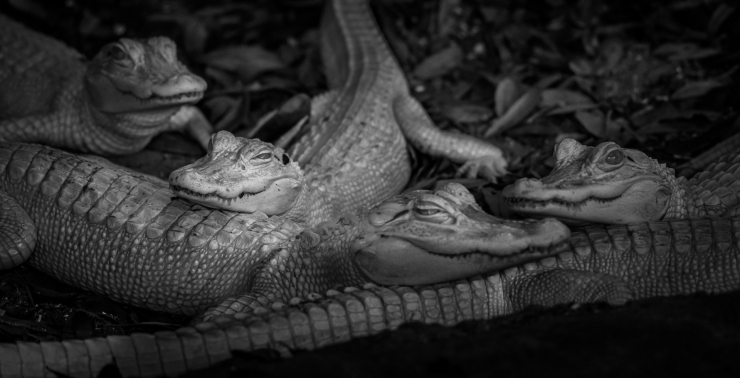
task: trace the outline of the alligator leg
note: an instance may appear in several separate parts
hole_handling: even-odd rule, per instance
[[[189,134],[192,137],[207,151],[210,138],[214,131],[212,125],[198,108],[194,106],[182,106],[172,117],[170,120],[170,124],[173,130],[183,130]]]
[[[19,265],[28,259],[36,244],[37,232],[33,221],[29,216],[15,200],[2,191],[0,191],[0,269],[8,269]]]
[[[628,285],[623,279],[609,274],[567,269],[554,270],[524,275],[515,279],[516,283],[512,284],[510,296],[515,311],[521,310],[532,305],[551,307],[559,304],[574,303],[587,303],[606,302],[613,305],[621,305],[633,299],[633,294]]]
[[[457,163],[463,164],[458,173],[470,177],[481,176],[495,183],[497,177],[505,175],[507,163],[501,150],[496,146],[469,135],[458,133],[452,133],[440,130],[433,123],[420,103],[409,95],[400,95],[393,101],[393,109],[398,123],[408,141],[422,152],[431,155],[445,157]]]

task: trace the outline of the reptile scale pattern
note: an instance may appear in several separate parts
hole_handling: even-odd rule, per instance
[[[173,331],[58,342],[0,344],[0,372],[3,376],[44,377],[43,366],[74,377],[92,377],[106,364],[115,361],[124,376],[173,376],[204,367],[229,358],[232,351],[290,347],[312,349],[374,334],[410,321],[451,325],[470,319],[485,319],[519,310],[531,304],[546,305],[576,301],[607,300],[614,303],[657,295],[674,295],[703,291],[714,293],[737,289],[740,284],[740,220],[716,219],[697,219],[622,226],[595,226],[582,233],[575,232],[569,244],[560,246],[558,255],[486,276],[423,287],[380,287],[369,285],[330,291],[316,299],[291,301],[289,305],[278,305],[223,317]]]
[[[86,159],[41,146],[0,143],[0,189],[16,200],[28,214],[38,230],[43,230],[37,237],[36,247],[29,261],[32,265],[66,282],[131,304],[156,310],[193,315],[227,297],[249,291],[248,280],[257,268],[284,248],[291,248],[289,241],[301,228],[294,223],[277,217],[269,218],[262,213],[244,214],[212,210],[176,198],[164,182],[137,175],[129,171],[106,168]]]

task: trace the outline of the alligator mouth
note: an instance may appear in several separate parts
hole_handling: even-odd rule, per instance
[[[573,209],[577,209],[591,203],[610,203],[616,201],[623,196],[619,195],[611,198],[601,198],[593,196],[587,197],[586,199],[576,202],[572,202],[560,199],[537,200],[519,197],[510,197],[506,199],[511,208],[522,210],[534,210],[552,206],[557,207],[565,207]]]
[[[551,249],[552,245],[548,245],[548,246],[536,247],[531,246],[514,254],[503,256],[495,255],[485,251],[477,250],[452,254],[436,253],[427,249],[426,252],[431,255],[457,261],[470,260],[474,260],[477,262],[484,260],[489,263],[518,264],[522,262],[522,259],[537,258],[547,257],[548,256],[554,254]]]
[[[229,204],[234,201],[241,199],[247,198],[264,192],[268,189],[259,190],[261,191],[250,192],[244,191],[237,195],[233,197],[224,197],[219,195],[215,192],[207,193],[199,193],[189,189],[176,185],[171,185],[171,189],[177,193],[180,194],[189,199],[196,200],[211,201],[215,200],[220,201],[226,204]]]
[[[149,97],[145,98],[141,98],[133,94],[127,94],[134,97],[140,102],[144,104],[156,105],[163,104],[163,105],[176,104],[195,102],[199,101],[204,95],[204,91],[194,91],[177,94],[170,96],[162,96],[152,93]]]
[[[176,195],[202,205],[223,210],[247,213],[261,212],[270,215],[282,214],[291,209],[299,197],[302,187],[299,180],[289,177],[282,177],[266,182],[253,183],[248,186],[241,186],[242,191],[225,192],[217,189],[204,193],[200,191],[195,191],[170,182],[170,187]]]
[[[504,248],[497,252],[496,244],[483,243],[482,247],[469,248],[453,254],[436,252],[432,249],[420,247],[410,240],[396,237],[382,237],[357,248],[354,257],[354,262],[367,278],[376,283],[391,285],[425,285],[454,280],[481,274],[485,274],[534,261],[562,252],[563,248],[557,247],[568,244],[562,238],[551,242],[525,246],[515,251],[510,251]]]

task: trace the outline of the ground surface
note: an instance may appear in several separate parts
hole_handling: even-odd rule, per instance
[[[740,13],[732,0],[687,0],[658,2],[603,0],[475,1],[383,1],[373,2],[381,27],[410,80],[412,90],[441,127],[485,138],[504,148],[509,159],[511,174],[495,185],[479,180],[462,180],[493,211],[497,190],[523,176],[543,176],[552,168],[552,145],[567,136],[592,145],[608,139],[641,150],[676,168],[740,128],[737,112],[740,97],[737,68],[740,61]],[[268,353],[238,357],[231,365],[209,372],[227,375],[231,369],[259,376],[290,376],[312,370],[318,374],[352,376],[440,376],[545,375],[555,371],[579,375],[689,375],[714,376],[737,368],[740,345],[740,305],[738,293],[724,296],[657,299],[614,309],[601,306],[536,310],[489,322],[474,322],[451,328],[412,325],[395,332],[311,353],[297,353],[292,360],[276,362]],[[209,81],[209,91],[200,106],[219,129],[270,140],[277,138],[299,111],[294,111],[256,131],[257,119],[298,93],[316,94],[326,90],[318,52],[317,28],[322,1],[283,0],[242,3],[226,1],[66,1],[53,8],[33,0],[0,1],[0,10],[42,31],[50,33],[91,57],[104,44],[121,36],[140,37],[162,34],[175,38],[185,63]],[[0,337],[3,341],[56,339],[172,329],[188,320],[139,310],[63,286],[26,267],[0,273]],[[166,134],[157,139],[142,153],[113,160],[164,177],[175,168],[199,158],[204,151],[180,134]],[[413,152],[416,172],[408,188],[429,188],[439,181],[454,179],[454,164]]]

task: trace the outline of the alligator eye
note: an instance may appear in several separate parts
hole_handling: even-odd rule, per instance
[[[424,216],[429,216],[438,214],[444,211],[437,205],[433,203],[427,202],[420,202],[415,204],[414,211],[418,214]]]
[[[262,160],[268,160],[272,158],[272,154],[268,152],[266,152],[255,156],[253,159]]]
[[[624,158],[624,153],[620,150],[614,150],[607,155],[604,161],[608,164],[613,165],[621,164]]]
[[[418,214],[428,216],[437,214],[441,212],[441,210],[437,209],[423,209],[417,208],[416,211]]]
[[[419,220],[426,222],[441,224],[449,224],[454,221],[454,217],[444,209],[439,207],[439,205],[431,203],[418,203],[413,209]]]
[[[108,50],[107,55],[111,58],[115,60],[122,60],[128,57],[125,51],[120,47],[116,45],[112,45]]]

